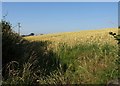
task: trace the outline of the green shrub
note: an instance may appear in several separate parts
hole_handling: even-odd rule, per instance
[[[3,84],[7,84],[5,83],[12,84],[23,84],[27,83],[28,85],[35,82],[37,78],[38,77],[50,75],[51,72],[55,70],[59,67],[59,61],[56,57],[56,54],[51,50],[48,51],[47,48],[47,46],[51,43],[47,41],[31,42],[28,41],[23,38],[18,34],[13,31],[12,28],[11,24],[5,21],[0,22],[2,29],[2,68],[3,82],[4,80]]]
[[[24,53],[24,51],[22,47],[22,43],[23,43],[26,41],[21,38],[23,37],[21,37],[16,33],[12,31],[12,26],[10,25],[11,24],[5,21],[3,21],[1,22],[2,26],[2,64],[3,66],[10,62],[16,60],[14,61],[19,61],[23,55]]]

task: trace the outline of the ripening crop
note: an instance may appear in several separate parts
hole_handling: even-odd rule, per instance
[[[116,42],[113,37],[109,35],[109,32],[116,32],[117,34],[118,30],[117,28],[110,28],[112,29],[108,29],[92,30],[86,30],[85,32],[85,30],[77,32],[67,32],[59,33],[51,34],[47,34],[35,36],[29,36],[24,38],[30,41],[46,41],[46,40],[50,41],[55,45],[59,44],[60,43],[65,43],[71,46],[78,44],[85,43],[86,43],[90,44],[94,42],[95,43],[97,43],[101,45],[102,44],[108,43],[111,44],[116,44],[117,40]]]

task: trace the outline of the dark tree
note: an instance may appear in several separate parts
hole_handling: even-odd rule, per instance
[[[120,29],[120,26],[117,27]]]
[[[29,36],[34,36],[34,33],[30,33]]]

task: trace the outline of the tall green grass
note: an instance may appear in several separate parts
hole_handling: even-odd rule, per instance
[[[82,44],[76,45],[75,46],[71,48],[70,46],[65,45],[65,47],[63,46],[62,45],[59,51],[58,50],[60,61],[62,62],[60,62],[62,66],[63,70],[66,70],[64,71],[68,72],[68,76],[74,75],[72,76],[73,77],[68,79],[73,79],[69,82],[76,84],[75,83],[92,83],[90,84],[98,83],[96,84],[104,83],[104,84],[111,79],[116,78],[117,78],[118,74],[117,67],[119,66],[114,62],[116,62],[118,55],[118,47],[113,45],[105,44],[101,46],[96,43],[90,44],[84,43],[86,44]],[[69,74],[70,71],[70,75]]]
[[[87,44],[79,44],[72,47],[69,46],[64,44],[60,44],[58,51],[56,53],[56,59],[60,60],[59,61],[59,65],[57,69],[53,71],[51,71],[49,75],[42,75],[42,70],[38,69],[35,71],[38,71],[38,74],[34,71],[31,69],[35,67],[32,67],[33,63],[26,63],[23,65],[23,69],[17,70],[22,72],[21,76],[10,77],[13,79],[9,79],[5,81],[4,82],[4,83],[19,84],[25,84],[29,85],[34,83],[33,82],[36,84],[74,84],[106,84],[109,80],[116,79],[118,76],[118,69],[117,71],[118,66],[117,66],[116,62],[118,55],[118,47],[113,45],[105,44],[101,46],[96,43],[91,44]],[[50,66],[47,67],[50,69]],[[41,71],[41,75],[40,73]],[[32,80],[34,81],[31,81]]]

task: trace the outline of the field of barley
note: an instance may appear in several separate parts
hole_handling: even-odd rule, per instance
[[[64,84],[68,83],[73,84],[96,84],[105,84],[112,80],[117,78],[118,74],[116,61],[118,56],[118,49],[117,42],[110,34],[109,36],[109,32],[114,32],[118,34],[118,29],[116,28],[107,28],[109,29],[91,30],[85,30],[77,32],[65,32],[61,33],[49,34],[34,36],[25,37],[25,39],[29,40],[30,41],[49,41],[52,43],[46,48],[49,50],[51,49],[58,55],[55,57],[60,59],[60,65],[64,71],[64,73],[63,75],[59,74],[54,74],[53,73],[52,78],[48,78],[45,80],[38,80],[39,83],[43,83],[43,84],[47,83],[51,84],[54,83],[58,84],[59,81],[60,83]]]
[[[118,42],[110,35],[109,36],[109,32],[113,32],[118,33],[118,29],[116,28],[108,28],[110,29],[106,28],[108,29],[91,30],[86,30],[85,32],[85,30],[77,32],[67,32],[59,33],[49,34],[34,36],[25,37],[25,39],[26,39],[30,41],[48,41],[52,42],[52,44],[48,46],[51,48],[57,49],[59,47],[58,45],[66,43],[64,44],[67,44],[68,46],[72,46],[71,47],[75,45],[82,44],[86,44],[84,43],[91,44],[96,43],[100,46],[104,44],[108,44],[106,43],[113,45],[114,45]]]
[[[107,43],[114,44],[116,43],[113,38],[113,36],[112,38],[109,34],[109,32],[113,32],[118,33],[118,29],[116,28],[109,28],[111,29],[107,29],[91,30],[85,30],[87,31],[83,30],[78,32],[67,32],[59,33],[49,34],[34,36],[25,37],[25,39],[32,41],[36,41],[47,40],[52,41],[54,43],[62,43],[64,42],[70,45],[74,45],[78,43],[86,43],[86,42],[88,43],[97,42],[102,44]]]

